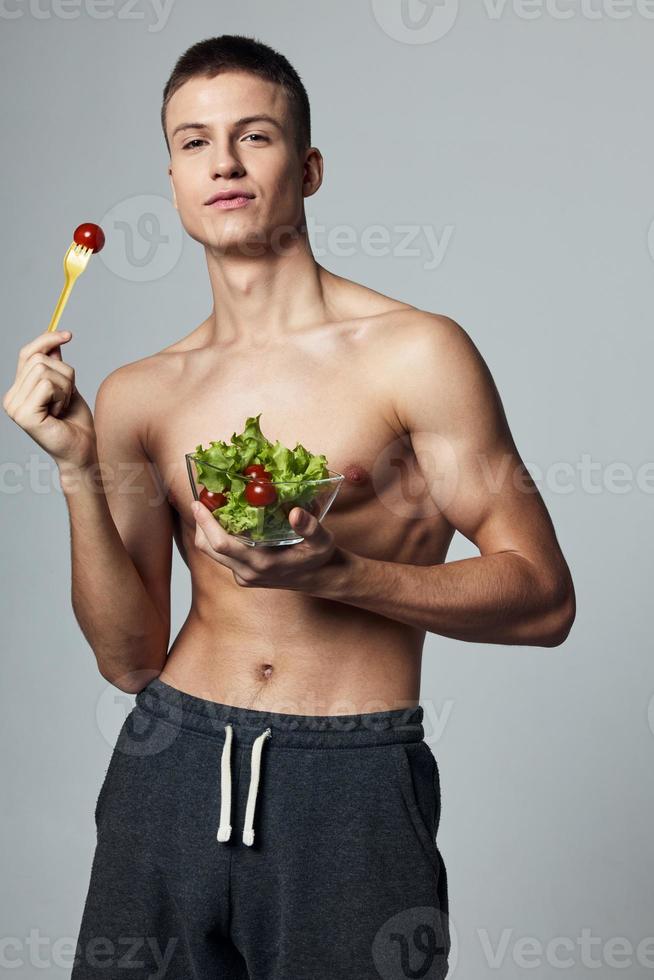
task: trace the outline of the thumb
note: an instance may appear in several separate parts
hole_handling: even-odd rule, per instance
[[[289,521],[293,529],[297,531],[306,537],[313,535],[319,530],[321,526],[319,521],[305,509],[301,507],[294,507],[289,514]]]
[[[205,523],[205,517],[208,512],[208,508],[198,501],[194,500],[191,506],[192,513],[198,523],[201,524]]]
[[[65,330],[63,331],[53,331],[57,338],[54,345],[50,350],[46,352],[49,356],[60,361],[63,360],[59,344],[67,343],[72,337],[72,332]]]

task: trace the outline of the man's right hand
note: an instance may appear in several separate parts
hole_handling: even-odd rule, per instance
[[[62,360],[60,346],[71,338],[70,332],[46,331],[24,346],[19,353],[16,376],[13,384],[3,397],[3,407],[7,414],[59,464],[82,469],[96,461],[96,438],[93,415],[88,405],[76,388],[74,368]]]

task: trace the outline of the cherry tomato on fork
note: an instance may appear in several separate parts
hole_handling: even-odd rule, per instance
[[[94,253],[100,251],[103,247],[105,243],[105,236],[100,226],[96,224],[87,222],[79,225],[75,230],[73,237],[75,243],[91,249]]]

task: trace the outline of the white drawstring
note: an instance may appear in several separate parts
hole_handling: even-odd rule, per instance
[[[224,843],[230,839],[232,827],[230,823],[231,811],[231,748],[233,732],[231,725],[225,725],[225,740],[222,753],[221,766],[221,799],[220,822],[217,834],[217,840]],[[260,761],[264,741],[272,736],[272,731],[269,727],[255,739],[252,746],[250,783],[249,787],[243,835],[243,843],[251,847],[254,840],[253,822],[260,775]]]
[[[252,746],[251,761],[251,774],[243,833],[243,843],[249,846],[253,845],[254,837],[253,821],[260,774],[260,760],[264,741],[272,735],[271,729],[269,727],[255,739]]]
[[[229,840],[232,828],[230,823],[231,811],[231,766],[230,759],[232,736],[232,725],[225,725],[225,740],[222,753],[221,766],[221,799],[220,822],[217,834],[217,841],[224,842]]]

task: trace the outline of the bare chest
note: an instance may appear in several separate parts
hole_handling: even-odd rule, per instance
[[[148,420],[147,449],[160,474],[170,504],[177,513],[183,539],[194,532],[195,524],[190,509],[193,498],[183,455],[213,440],[230,440],[233,433],[242,432],[246,418],[261,413],[260,424],[263,433],[271,442],[277,440],[291,449],[300,443],[312,453],[326,455],[328,467],[346,477],[325,520],[338,543],[371,557],[410,561],[433,560],[439,549],[433,521],[429,530],[412,498],[420,479],[408,434],[399,431],[383,369],[383,357],[367,356],[360,345],[352,343],[319,350],[291,350],[284,355],[252,358],[190,357],[161,390],[161,404]],[[430,555],[423,554],[426,542],[431,541]]]

